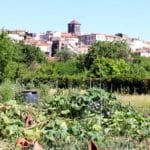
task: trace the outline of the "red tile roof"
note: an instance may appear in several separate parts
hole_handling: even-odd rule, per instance
[[[61,35],[61,37],[68,38],[76,38],[77,36],[71,33],[62,32]]]
[[[79,46],[79,48],[89,48],[91,46],[86,45],[83,45]]]
[[[48,41],[44,41],[38,40],[39,41],[35,40],[31,39],[33,40],[26,40],[26,42],[25,43],[37,46],[50,46],[50,43],[46,42]]]

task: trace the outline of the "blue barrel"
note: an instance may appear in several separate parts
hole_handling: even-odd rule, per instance
[[[38,93],[38,92],[34,90],[24,90],[23,92],[22,90],[23,96],[26,102],[31,103],[37,103],[38,101],[38,96],[39,98]]]

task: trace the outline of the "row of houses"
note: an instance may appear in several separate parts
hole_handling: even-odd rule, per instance
[[[81,24],[77,21],[76,20],[72,20],[68,25],[68,32],[48,31],[44,33],[30,33],[23,30],[18,30],[8,31],[9,34],[8,34],[11,39],[17,41],[24,41],[25,44],[30,44],[40,48],[46,55],[50,57],[54,57],[56,55],[57,51],[63,49],[67,48],[74,52],[75,53],[82,54],[87,53],[90,46],[97,41],[106,41],[110,42],[117,41],[126,41],[129,47],[133,53],[136,53],[142,56],[149,57],[150,57],[150,42],[147,42],[142,40],[138,38],[131,38],[124,34],[120,33],[114,35],[102,34],[98,33],[82,34],[80,32],[80,28]]]

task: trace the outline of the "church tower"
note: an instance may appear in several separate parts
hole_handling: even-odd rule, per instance
[[[76,35],[80,35],[80,28],[81,24],[77,21],[76,20],[72,20],[69,24],[68,22],[68,33],[71,33]]]

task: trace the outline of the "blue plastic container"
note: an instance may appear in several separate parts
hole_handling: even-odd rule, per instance
[[[25,101],[29,103],[37,103],[38,101],[38,96],[39,98],[38,93],[38,92],[34,90],[25,90],[23,91],[22,91]]]

